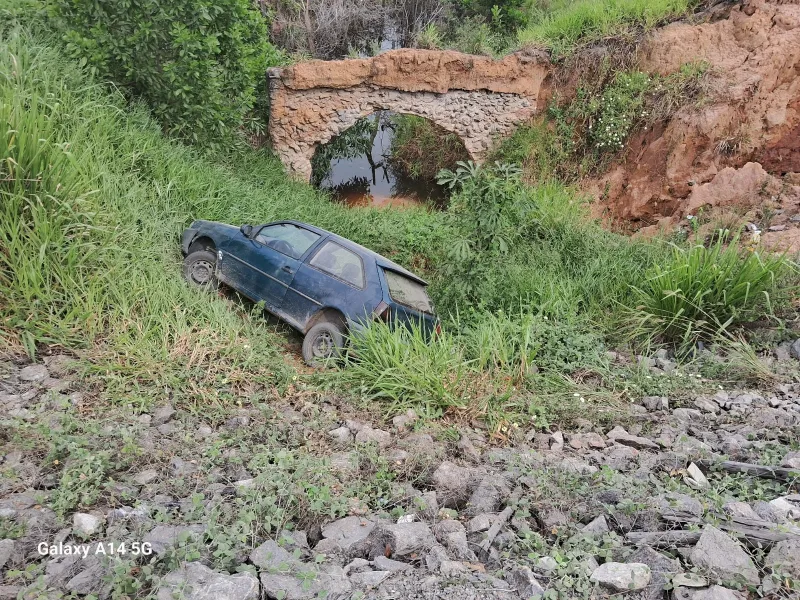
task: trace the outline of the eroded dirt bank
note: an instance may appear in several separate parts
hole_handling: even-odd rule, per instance
[[[631,137],[627,154],[604,175],[585,182],[585,187],[596,199],[595,214],[628,221],[636,227],[659,228],[676,224],[682,217],[713,208],[743,215],[757,208],[749,217],[760,220],[768,243],[780,242],[798,248],[799,237],[792,219],[800,205],[800,43],[800,3],[756,0],[716,7],[709,21],[698,25],[680,21],[654,31],[640,46],[639,69],[667,75],[686,63],[703,61],[711,65],[712,90],[700,105],[681,108],[669,122]]]

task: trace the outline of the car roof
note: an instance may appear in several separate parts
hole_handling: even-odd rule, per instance
[[[322,236],[329,236],[329,238],[343,246],[359,253],[371,256],[379,266],[399,273],[425,286],[429,285],[426,281],[408,270],[387,258],[355,242],[331,232],[307,223],[294,220],[282,220],[274,223],[288,223],[303,227]]]

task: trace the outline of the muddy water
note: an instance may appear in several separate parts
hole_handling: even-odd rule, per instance
[[[412,206],[427,205],[442,207],[447,201],[445,192],[434,183],[406,178],[394,171],[389,163],[392,140],[394,135],[389,118],[393,113],[387,112],[373,114],[369,119],[379,119],[378,130],[374,138],[370,154],[364,153],[352,158],[335,158],[331,160],[329,173],[319,184],[320,188],[330,191],[336,200],[350,206],[370,206],[400,208]]]

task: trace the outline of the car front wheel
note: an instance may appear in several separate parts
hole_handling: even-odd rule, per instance
[[[183,276],[190,284],[199,287],[215,289],[218,284],[215,276],[216,254],[212,251],[208,250],[194,251],[186,257],[183,262]]]
[[[330,322],[323,322],[317,324],[309,330],[304,339],[302,347],[303,360],[310,366],[315,367],[323,366],[328,359],[335,358],[339,356],[344,345],[344,333],[342,329],[338,324]]]

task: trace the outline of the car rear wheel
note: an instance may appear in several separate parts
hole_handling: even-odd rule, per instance
[[[326,321],[317,324],[310,329],[306,335],[303,342],[302,349],[303,359],[309,366],[316,367],[323,366],[328,359],[335,358],[339,356],[344,345],[344,332],[338,324]]]
[[[187,255],[183,262],[183,276],[190,284],[199,287],[215,289],[219,286],[215,275],[216,255],[213,251],[207,250],[200,250]]]

